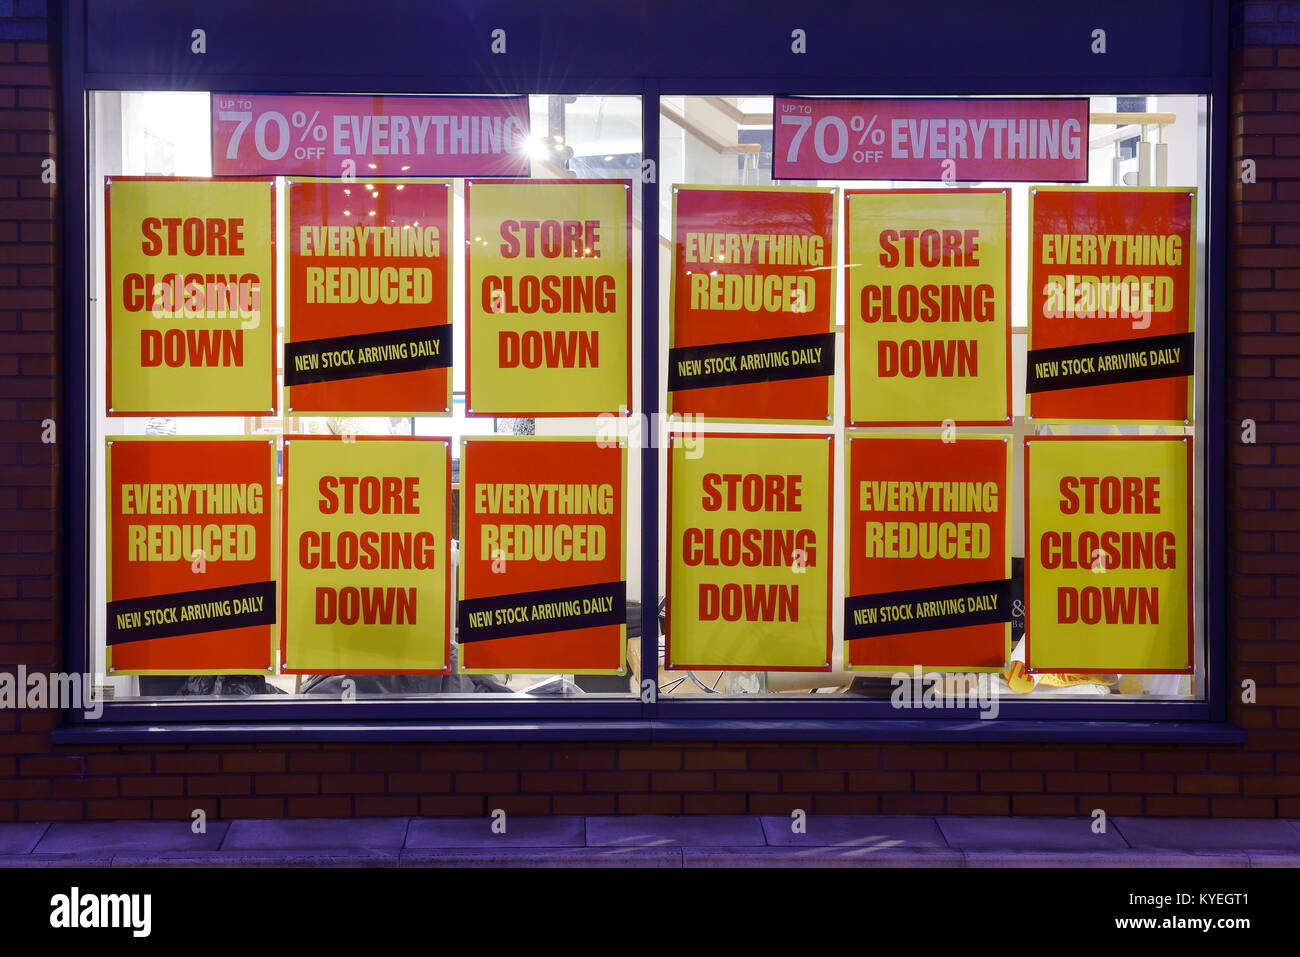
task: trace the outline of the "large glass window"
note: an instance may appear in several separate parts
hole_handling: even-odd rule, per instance
[[[453,349],[452,409],[448,416],[292,415],[284,389],[285,242],[276,246],[276,386],[280,413],[256,416],[164,415],[115,417],[105,407],[105,379],[108,374],[105,203],[105,181],[126,176],[209,178],[212,174],[212,134],[209,93],[97,91],[89,99],[89,177],[91,204],[88,230],[90,397],[93,411],[89,451],[91,466],[90,619],[86,661],[91,672],[104,675],[114,700],[268,696],[323,700],[348,693],[358,698],[492,696],[502,699],[565,696],[627,696],[637,689],[629,662],[639,660],[640,526],[629,521],[623,541],[626,562],[628,646],[620,674],[458,673],[454,664],[449,675],[394,674],[284,675],[278,661],[267,674],[118,674],[106,667],[107,591],[105,472],[105,438],[138,436],[267,436],[281,457],[276,482],[282,486],[284,440],[297,436],[435,436],[451,438],[452,459],[451,535],[459,526],[461,440],[489,435],[595,437],[626,432],[597,417],[504,418],[466,413],[466,245],[479,237],[468,236],[465,218],[466,177],[453,178],[450,324]],[[641,105],[638,96],[529,96],[531,136],[526,145],[529,176],[539,180],[631,180],[631,348],[632,395],[639,395],[640,352],[641,219],[640,215]],[[636,515],[640,508],[640,458],[627,456],[626,514]],[[275,179],[276,226],[284,236],[287,178]],[[399,180],[368,178],[364,166],[350,185],[358,195]],[[457,561],[458,543],[452,542],[452,562]]]
[[[486,243],[467,218],[476,178],[452,177],[450,228],[451,409],[447,416],[293,414],[285,397],[285,307],[288,243],[277,242],[275,356],[278,409],[263,415],[115,415],[107,408],[109,271],[104,183],[115,177],[211,177],[213,150],[209,93],[94,91],[88,99],[87,353],[89,358],[88,621],[85,669],[105,677],[116,701],[242,700],[318,702],[345,697],[424,703],[462,698],[480,709],[496,702],[566,699],[554,715],[582,717],[576,699],[646,704],[652,718],[705,699],[725,706],[712,717],[773,716],[753,703],[836,700],[836,717],[881,716],[899,688],[900,667],[875,668],[846,661],[847,534],[853,496],[845,466],[854,438],[910,437],[938,442],[946,426],[856,424],[846,407],[846,315],[851,315],[850,290],[850,194],[890,196],[904,204],[911,191],[980,191],[1007,196],[1010,420],[952,429],[953,435],[1005,440],[1011,456],[1006,498],[1010,640],[1007,658],[979,671],[925,664],[951,690],[977,682],[1002,701],[1205,702],[1211,681],[1205,625],[1205,421],[1208,99],[1197,95],[1088,96],[1087,181],[1078,187],[1195,189],[1190,275],[1195,297],[1191,413],[1184,424],[1026,417],[1034,189],[1060,187],[1060,182],[774,179],[774,97],[681,94],[652,100],[659,116],[646,118],[637,96],[529,95],[528,173],[535,180],[628,181],[630,192],[630,405],[616,415],[500,417],[468,410],[466,315],[480,299],[467,264],[467,246]],[[626,448],[623,551],[625,649],[616,672],[459,670],[453,661],[449,674],[346,672],[322,674],[286,673],[277,652],[266,674],[185,673],[119,674],[107,668],[109,588],[105,440],[146,436],[264,437],[276,453],[276,486],[284,486],[284,444],[308,436],[450,438],[450,538],[457,538],[463,516],[461,440],[499,436],[519,437],[516,483],[528,484],[531,460],[549,439],[567,438]],[[1061,437],[1187,437],[1194,450],[1190,460],[1191,669],[1087,668],[1026,672],[1025,567],[1027,559],[1025,441]],[[828,576],[829,661],[786,670],[675,663],[664,634],[671,554],[680,544],[670,518],[669,432],[695,450],[749,436],[821,437],[833,450],[827,506],[832,545],[819,554]],[[778,422],[762,410],[721,416],[666,415],[672,404],[675,217],[680,197],[699,189],[778,186],[831,197],[834,256],[815,260],[835,304],[828,342],[829,416]],[[359,196],[403,182],[361,171],[349,182]],[[277,228],[283,237],[290,177],[276,176],[273,185]],[[642,130],[647,122],[658,124],[658,154],[644,153]],[[660,608],[658,634],[642,635],[643,609]],[[657,353],[643,353],[643,320],[657,325]],[[758,513],[793,494],[791,490],[767,488]],[[657,520],[657,540],[642,540],[642,516]],[[657,574],[657,594],[642,594],[641,582]],[[642,306],[653,297],[659,314],[642,319]],[[642,274],[656,248],[658,275]],[[642,382],[647,367],[658,368],[658,383]],[[455,563],[468,543],[455,541],[450,552]],[[453,568],[449,603],[461,594]],[[867,124],[853,134],[873,144]],[[655,462],[656,474],[642,474],[645,461]],[[647,405],[660,417],[642,418]]]
[[[670,342],[673,301],[670,285],[675,203],[687,186],[836,188],[842,213],[844,190],[882,191],[992,189],[1010,192],[1010,289],[1012,421],[1004,427],[962,427],[953,433],[1004,435],[1014,451],[1011,514],[1013,649],[1009,666],[986,678],[1002,700],[1202,701],[1207,691],[1202,540],[1204,452],[1197,451],[1193,473],[1194,675],[1088,672],[1025,674],[1023,599],[1025,554],[1023,449],[1026,436],[1188,435],[1200,451],[1205,408],[1204,388],[1196,388],[1192,424],[1143,425],[1120,422],[1039,423],[1026,419],[1027,292],[1029,285],[1031,183],[862,180],[773,180],[773,97],[761,96],[672,96],[660,99],[661,177],[659,191],[661,266],[659,278],[660,341]],[[817,425],[721,419],[697,425],[699,445],[707,447],[710,433],[784,434],[809,433],[830,436],[835,446],[832,669],[828,670],[752,671],[683,668],[659,672],[659,692],[672,697],[786,698],[811,694],[888,699],[898,690],[897,670],[847,669],[844,656],[845,534],[845,407],[845,316],[846,308],[847,216],[840,215],[835,277],[837,382],[833,420]],[[1184,96],[1093,96],[1088,99],[1090,119],[1086,132],[1089,187],[1192,187],[1205,196],[1207,125],[1206,97]],[[1195,383],[1204,382],[1206,219],[1203,201],[1195,207]],[[660,455],[660,525],[662,538],[669,541],[667,454]],[[873,144],[865,115],[852,128],[851,145]],[[930,667],[952,686],[975,680],[975,675]],[[916,434],[915,428],[878,426],[863,431],[875,434]],[[660,402],[667,403],[671,364],[661,365]],[[660,590],[667,588],[665,566],[660,567]],[[810,154],[814,132],[809,132],[803,150]],[[832,129],[829,150],[838,146]],[[929,432],[937,441],[941,428]]]

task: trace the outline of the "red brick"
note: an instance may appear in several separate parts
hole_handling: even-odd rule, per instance
[[[1245,775],[1242,780],[1244,794],[1248,796],[1293,796],[1300,795],[1300,775],[1273,774],[1275,775]]]
[[[917,792],[946,791],[974,791],[977,787],[977,776],[976,772],[952,771],[919,771],[914,774],[914,786]]]
[[[682,753],[674,750],[624,750],[619,752],[618,767],[622,770],[679,770],[682,765]]]
[[[47,821],[75,821],[84,819],[84,804],[80,801],[29,801],[31,802],[19,802],[17,820],[24,821],[42,822]]]
[[[1081,791],[1101,791],[1107,789],[1107,775],[1101,772],[1050,772],[1045,775],[1044,790],[1050,793],[1077,793]]]
[[[223,755],[222,766],[223,771],[238,773],[277,772],[285,770],[286,758],[284,754],[280,753],[241,752]]]
[[[24,799],[49,797],[52,789],[52,781],[47,778],[35,777],[37,778],[7,780],[0,784],[0,794],[7,798],[16,799]]]
[[[489,795],[487,799],[487,806],[491,811],[504,810],[507,815],[518,815],[525,816],[546,815],[551,813],[551,798],[546,795]]]
[[[904,792],[911,791],[913,786],[912,775],[907,772],[856,772],[849,774],[847,783],[849,791],[860,792]]]
[[[1257,92],[1253,93],[1237,93],[1232,96],[1232,113],[1260,112],[1271,112],[1274,108],[1274,94],[1267,92]],[[1291,109],[1290,105],[1285,107],[1283,98],[1294,94],[1277,94],[1277,110]]]
[[[85,808],[85,816],[87,820],[136,820],[149,819],[152,815],[152,803],[144,799],[111,799],[109,800],[87,800]]]
[[[208,776],[189,776],[186,781],[186,794],[196,796],[236,796],[249,795],[251,791],[251,778],[246,775],[232,775]]]
[[[193,824],[195,811],[200,809],[204,812],[209,823],[219,818],[219,802],[216,798],[168,798],[153,800],[151,817],[156,820],[183,820]]]
[[[882,756],[882,769],[887,770],[942,770],[945,765],[945,754],[941,751],[931,751],[910,750],[895,752],[885,752]]]
[[[617,810],[619,814],[676,814],[681,813],[681,796],[670,794],[623,794],[618,796],[618,805]]]
[[[19,762],[19,773],[24,776],[52,776],[81,775],[85,773],[84,759],[79,756],[46,755],[42,756],[21,758]]]
[[[1018,771],[1037,771],[1041,770],[1058,771],[1074,770],[1076,763],[1076,754],[1070,751],[1053,749],[1040,751],[1032,750],[1016,751],[1011,758],[1011,767]]]
[[[1120,773],[1111,776],[1111,789],[1117,793],[1135,793],[1164,794],[1173,792],[1174,777],[1170,774],[1157,774],[1153,773],[1139,774]]]
[[[1241,779],[1234,775],[1218,774],[1178,774],[1176,781],[1176,791],[1181,794],[1221,794],[1235,795],[1241,792]]]
[[[8,65],[0,67],[0,86],[21,86],[50,87],[52,78],[48,67],[38,66],[24,66]]]
[[[274,775],[257,775],[254,781],[255,792],[259,795],[299,795],[320,793],[320,778],[315,774],[276,774]]]
[[[366,750],[357,753],[355,757],[355,771],[415,771],[420,767],[421,757],[419,753],[412,751]]]
[[[877,795],[861,794],[842,794],[822,793],[814,796],[813,809],[817,814],[880,814],[880,800]],[[752,814],[755,796],[751,796],[750,803]]]
[[[881,796],[881,813],[888,814],[929,815],[939,815],[944,813],[944,796],[940,794],[886,794]]]
[[[173,797],[184,793],[184,779],[177,776],[128,776],[120,779],[120,792],[123,797]]]
[[[297,818],[322,817],[352,817],[352,798],[334,795],[323,796],[303,796],[289,797],[286,802],[287,806],[286,811],[288,817]]]
[[[118,781],[112,778],[56,778],[51,781],[50,790],[52,798],[112,798],[118,796]],[[4,786],[0,785],[0,791]]]
[[[1010,813],[1011,801],[1008,796],[998,795],[968,794],[948,795],[946,809],[946,813],[956,815],[1005,815]]]
[[[806,794],[762,794],[750,793],[748,797],[749,814],[761,814],[788,817],[797,809],[802,810],[807,814],[814,808],[814,796]],[[841,795],[825,795],[829,798],[841,798],[846,797]]]
[[[346,772],[352,769],[353,757],[350,753],[336,752],[296,752],[288,755],[288,770],[292,772]]]
[[[583,775],[578,772],[541,772],[529,773],[521,773],[521,792],[581,792],[584,786]]]
[[[981,790],[989,791],[1041,792],[1043,788],[1043,774],[1033,772],[982,772],[979,777]]]
[[[1267,798],[1213,797],[1210,801],[1210,814],[1215,817],[1238,818],[1271,818],[1279,815],[1275,800]],[[1283,816],[1294,816],[1282,810]]]
[[[597,771],[586,773],[585,778],[585,789],[590,792],[615,791],[649,791],[649,774],[645,772],[617,771]]]
[[[767,771],[810,771],[816,766],[816,753],[808,749],[789,749],[781,748],[773,750],[756,751],[750,752],[749,767],[754,770]]]
[[[1207,757],[1204,753],[1177,751],[1162,752],[1157,750],[1144,755],[1144,769],[1151,772],[1170,771],[1199,771],[1205,769]]]
[[[1268,754],[1254,756],[1271,763],[1275,761],[1277,771],[1283,773],[1300,773],[1300,754],[1291,753],[1274,755]],[[1270,771],[1271,769],[1268,765],[1249,769],[1255,771]]]
[[[356,817],[397,817],[414,816],[418,814],[419,806],[418,797],[413,796],[357,796],[353,800]]]
[[[1081,771],[1099,770],[1104,771],[1135,771],[1140,769],[1142,765],[1142,755],[1135,752],[1121,752],[1108,750],[1101,752],[1079,752],[1076,761],[1076,766]]]
[[[557,794],[552,797],[552,812],[557,815],[611,815],[617,812],[617,801],[615,795],[587,794]]]
[[[370,792],[383,794],[386,789],[389,793],[447,793],[451,788],[452,777],[448,773],[394,773],[387,776],[388,785],[385,789],[381,775],[327,775],[322,781],[322,793]],[[513,776],[493,776],[493,778],[501,777],[513,780]],[[324,787],[326,780],[330,782],[330,787]]]
[[[517,775],[509,773],[461,773],[454,776],[455,788],[457,792],[512,792],[518,789],[518,780]]]
[[[683,812],[687,814],[743,814],[747,812],[747,803],[746,796],[742,794],[685,794],[683,798]]]
[[[612,749],[600,749],[602,750],[566,751],[557,751],[552,754],[553,767],[557,770],[603,771],[608,770],[612,771],[617,765],[617,752]]]
[[[420,769],[426,771],[475,771],[484,769],[484,754],[473,750],[466,749],[457,751],[426,751],[421,753],[419,760]],[[401,770],[414,770],[414,768],[402,768]]]
[[[1013,794],[1011,798],[1011,813],[1019,815],[1036,815],[1069,816],[1076,814],[1076,798],[1066,795]]]
[[[1275,63],[1275,54],[1273,48],[1251,46],[1232,49],[1230,62],[1233,75],[1233,85],[1234,93],[1240,86],[1240,78],[1239,74],[1243,68],[1251,68],[1272,67]]]
[[[485,756],[485,768],[490,771],[495,770],[516,770],[521,771],[546,770],[550,769],[550,754],[545,751],[530,751],[512,750],[510,751],[490,751]]]
[[[686,771],[699,770],[742,770],[746,768],[748,757],[747,752],[740,750],[706,750],[704,751],[687,751],[684,756],[684,766]]]
[[[1144,802],[1145,813],[1154,816],[1179,816],[1198,817],[1208,815],[1208,798],[1189,796],[1165,796],[1148,796]]]
[[[848,771],[877,770],[880,765],[880,755],[878,751],[869,748],[841,749],[831,744],[815,753],[818,770],[844,770]]]
[[[220,767],[219,755],[208,753],[204,754],[189,752],[180,753],[160,753],[154,757],[154,766],[156,773],[163,774],[175,773],[187,774],[217,773]]]
[[[714,790],[715,781],[713,772],[696,771],[698,772],[652,772],[650,776],[651,780],[651,790],[655,792],[682,791],[705,792]]]
[[[327,773],[320,776],[320,793],[325,794],[382,793],[385,789],[385,775],[376,772],[365,774],[353,773],[335,774]],[[396,775],[389,776],[389,789],[396,791],[407,790],[395,783],[398,778],[418,777],[410,775]],[[446,790],[449,784],[449,776],[440,774],[441,784],[436,790]]]
[[[228,819],[253,818],[282,818],[285,813],[285,803],[283,798],[272,797],[244,798],[222,798],[219,805],[221,818]]]
[[[839,792],[845,790],[847,776],[843,773],[821,771],[823,772],[795,772],[781,774],[781,786],[783,790],[807,792]]]
[[[1080,794],[1075,797],[1079,813],[1090,817],[1094,809],[1101,809],[1110,817],[1121,815],[1134,816],[1142,815],[1143,799],[1140,795],[1123,795],[1104,793]]]
[[[41,42],[19,42],[17,46],[17,61],[27,63],[51,63],[49,44]]]
[[[750,771],[748,772],[717,772],[716,777],[716,791],[721,792],[734,792],[738,791],[755,792],[775,792],[781,790],[779,775],[774,772],[766,772]]]
[[[482,797],[469,795],[422,795],[420,799],[420,814],[427,816],[486,816],[485,802]]]

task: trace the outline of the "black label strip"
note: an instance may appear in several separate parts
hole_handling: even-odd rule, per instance
[[[1032,350],[1027,354],[1026,393],[1033,393],[1188,376],[1194,373],[1194,333],[1174,334]]]
[[[670,349],[669,360],[668,389],[674,391],[826,376],[834,373],[834,333],[829,333],[715,344]]]
[[[194,635],[251,626],[275,624],[276,619],[275,601],[276,584],[273,580],[107,602],[106,641],[108,645],[161,638]]]
[[[463,643],[626,623],[626,582],[613,582],[463,600],[459,602],[457,611],[458,641]]]
[[[450,367],[452,363],[452,332],[449,324],[415,328],[388,330],[330,338],[285,342],[284,382],[290,386]]]
[[[849,597],[845,601],[845,640],[855,640],[1012,621],[1011,592],[1012,580],[1000,579],[981,582]]]

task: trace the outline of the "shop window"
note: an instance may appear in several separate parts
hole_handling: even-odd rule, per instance
[[[888,127],[849,100],[840,114],[809,105],[808,123],[783,124],[779,96],[526,96],[528,131],[515,171],[418,175],[403,168],[221,174],[212,113],[222,93],[93,91],[88,98],[87,539],[85,670],[103,675],[110,720],[140,720],[142,705],[188,709],[221,702],[226,718],[363,701],[367,716],[479,718],[524,712],[556,718],[910,718],[930,706],[1030,715],[1052,701],[1104,718],[1109,707],[1206,703],[1212,680],[1206,635],[1207,96],[1087,96],[1054,101],[1085,115],[1068,148],[1061,127],[1034,144],[1072,155],[1079,175],[977,179],[938,163],[905,178],[864,179],[889,137],[919,137],[923,107]],[[151,274],[145,258],[170,244],[215,264],[248,236],[259,300],[233,271],[230,334],[206,338],[184,324],[191,282],[210,289],[212,276]],[[289,109],[242,132],[270,153],[338,135]],[[155,310],[177,322],[114,338],[111,309]],[[220,384],[186,365],[243,366],[245,353],[274,371]],[[132,392],[129,367],[181,369],[160,392]],[[812,173],[798,150],[857,163],[857,173]],[[137,582],[153,562],[177,572],[151,596]],[[171,184],[161,212],[144,209],[140,184]],[[395,262],[425,256],[441,272],[377,264],[381,241]],[[974,134],[960,118],[924,128],[955,140]],[[412,311],[384,328],[366,299]],[[600,340],[562,324],[576,314],[603,322]],[[963,97],[953,117],[979,117],[984,98]],[[370,572],[429,571],[418,586]],[[185,183],[229,186],[219,202]],[[379,382],[368,394],[321,384]],[[242,577],[201,576],[242,561]],[[416,623],[395,640],[380,626]]]

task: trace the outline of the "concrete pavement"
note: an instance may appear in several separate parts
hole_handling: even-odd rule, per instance
[[[495,826],[492,818],[260,819],[208,822],[205,833],[194,834],[189,821],[0,823],[0,867],[450,867],[473,866],[544,867],[1239,867],[1300,867],[1300,821],[1244,819],[1111,818],[1099,834],[1090,818],[810,815],[800,823],[789,817],[732,815],[682,816],[509,817]]]

